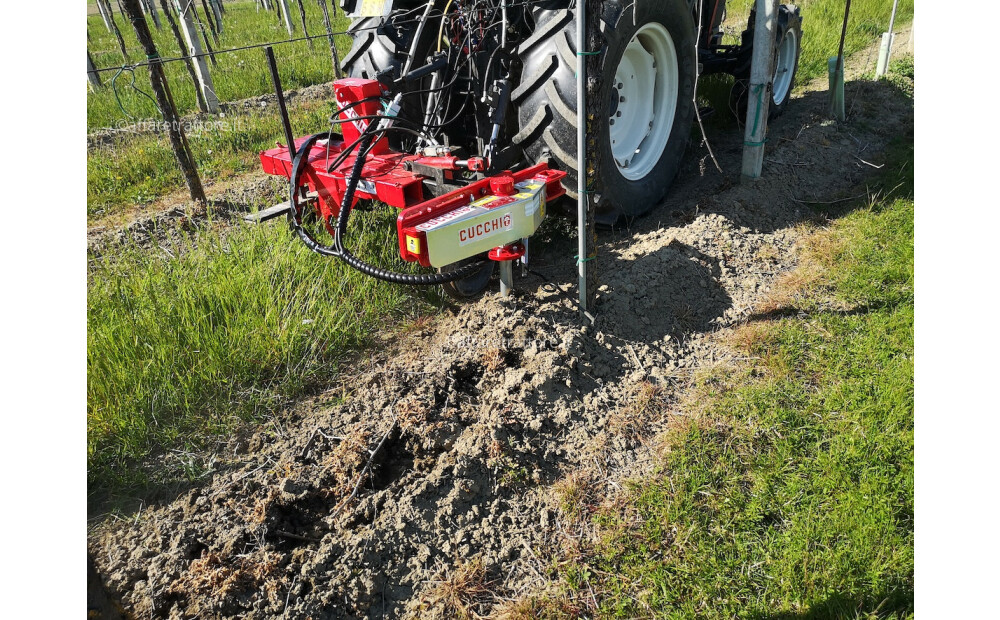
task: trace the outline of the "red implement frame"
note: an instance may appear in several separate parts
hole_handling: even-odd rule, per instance
[[[354,204],[361,199],[380,201],[403,210],[397,220],[400,254],[405,260],[429,266],[425,233],[416,231],[414,227],[491,194],[489,177],[433,199],[425,200],[423,184],[426,177],[408,170],[409,164],[414,163],[441,169],[445,179],[453,180],[455,171],[461,170],[455,157],[429,157],[393,152],[383,134],[368,153],[354,197]],[[316,143],[305,158],[302,168],[302,182],[318,196],[317,210],[325,223],[336,219],[357,155],[356,141],[372,121],[362,117],[373,117],[381,113],[382,88],[378,81],[356,78],[346,78],[333,83],[339,107],[352,106],[340,114],[342,136],[334,135],[328,140]],[[560,181],[567,173],[550,169],[547,164],[542,163],[518,172],[505,174],[514,177],[515,183],[535,178],[546,185],[546,200],[551,201],[565,194]],[[291,178],[293,160],[287,148],[279,143],[278,147],[260,152],[264,173]],[[406,236],[421,238],[420,251],[410,252],[405,241]],[[472,157],[466,164],[468,169],[480,171],[483,167],[481,160]],[[334,169],[329,168],[348,148],[353,150]],[[295,152],[307,138],[296,139]]]

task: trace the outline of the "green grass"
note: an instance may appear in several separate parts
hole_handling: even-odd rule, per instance
[[[110,145],[89,150],[87,155],[88,219],[121,212],[131,206],[151,202],[171,191],[184,187],[184,179],[171,150],[168,137],[159,133],[129,136]],[[274,109],[231,115],[218,120],[225,124],[206,123],[197,131],[188,130],[187,135],[203,180],[222,180],[237,174],[260,169],[259,151],[274,147],[276,140],[285,141],[280,119]],[[331,109],[327,102],[311,101],[289,108],[292,125],[302,134],[327,129]]]
[[[153,101],[130,86],[131,76],[126,72],[115,81],[118,93],[117,99],[111,84],[114,72],[101,73],[104,88],[87,94],[87,130],[128,124],[134,119],[161,119]],[[216,55],[218,66],[209,65],[219,101],[233,101],[273,92],[262,48]],[[313,40],[314,50],[305,41],[277,44],[274,48],[283,88],[292,89],[332,81],[334,77],[329,47],[325,38]],[[209,39],[214,50],[233,48],[254,44],[287,40],[289,35],[273,12],[257,11],[252,3],[226,3],[227,11],[223,17],[223,30],[217,45],[209,32]],[[88,48],[97,67],[119,67],[124,63],[115,35],[107,30],[98,15],[88,15],[87,30],[91,39]],[[164,66],[175,104],[182,114],[198,110],[194,87],[183,62],[167,62]],[[162,28],[158,30],[149,21],[155,44],[162,59],[183,55],[165,20],[161,17]],[[116,19],[132,63],[145,62],[145,55],[128,20],[116,12]],[[325,34],[321,11],[315,1],[304,2],[310,35]],[[148,68],[140,67],[135,70],[135,86],[151,96]],[[345,31],[349,21],[338,8],[332,27],[335,32]],[[303,36],[296,3],[291,1],[295,38]],[[338,35],[336,41],[341,57],[350,49],[350,37]],[[198,13],[205,19],[200,2],[196,2]]]
[[[384,332],[396,320],[430,308],[439,298],[414,298],[411,289],[381,283],[346,267],[342,262],[313,255],[282,225],[243,226],[222,235],[209,227],[162,250],[130,247],[95,261],[88,276],[88,473],[92,491],[137,491],[150,480],[142,461],[165,451],[198,449],[243,420],[258,420],[312,390],[329,384],[346,356],[368,344],[371,334]],[[401,266],[396,248],[384,242],[395,218],[387,210],[357,215],[352,244],[375,263]]]
[[[731,368],[701,376],[666,442],[669,447],[658,474],[632,484],[626,497],[593,516],[601,540],[559,570],[565,595],[584,605],[599,600],[598,617],[730,618],[910,618],[914,612],[913,429],[913,243],[912,146],[905,148],[903,188],[898,193],[863,206],[812,237],[794,291],[769,316],[797,318],[766,318],[741,328],[734,339],[752,361],[735,373]],[[562,602],[557,598],[539,606],[557,616]],[[886,169],[900,170],[898,159]]]

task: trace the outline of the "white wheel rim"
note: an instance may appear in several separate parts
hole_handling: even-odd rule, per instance
[[[791,86],[798,44],[796,32],[790,29],[786,31],[778,51],[778,55],[773,83],[773,102],[780,105],[788,96]]]
[[[629,180],[637,180],[646,177],[660,160],[669,139],[675,116],[679,86],[678,56],[671,36],[662,24],[651,22],[639,29],[626,48],[615,74],[609,123],[612,152],[620,173]]]

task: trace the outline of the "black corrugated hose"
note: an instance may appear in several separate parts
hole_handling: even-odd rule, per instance
[[[431,274],[409,274],[390,271],[367,263],[352,254],[343,244],[343,240],[346,235],[353,200],[365,161],[364,155],[375,136],[370,127],[358,144],[357,157],[349,177],[338,216],[333,246],[323,246],[302,226],[302,214],[299,202],[299,189],[305,161],[312,148],[318,140],[330,138],[331,134],[327,132],[312,135],[304,141],[297,151],[293,161],[290,183],[290,206],[289,221],[291,226],[305,245],[312,251],[321,255],[339,258],[354,269],[380,280],[398,284],[430,286],[448,283],[470,276],[483,267],[484,261],[478,261],[448,272]],[[384,131],[393,128],[389,127],[378,131]]]

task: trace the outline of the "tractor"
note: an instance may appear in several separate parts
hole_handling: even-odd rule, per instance
[[[593,142],[586,187],[599,224],[612,225],[644,215],[664,198],[683,161],[696,114],[696,77],[722,72],[736,77],[735,105],[745,102],[753,49],[755,17],[752,13],[739,44],[723,44],[724,0],[604,0],[588,11],[589,49],[576,49],[577,0],[341,0],[341,6],[352,19],[349,32],[354,44],[342,62],[345,77],[334,82],[335,106],[330,131],[293,139],[285,116],[287,145],[260,153],[264,171],[290,179],[289,221],[300,238],[315,252],[337,258],[374,277],[401,284],[440,285],[454,298],[471,299],[486,290],[499,263],[502,290],[508,290],[512,261],[527,261],[528,242],[556,199],[578,197],[578,124],[576,68],[579,54],[596,60],[601,71],[588,82],[587,99],[598,103],[599,114],[589,116],[587,138]],[[401,258],[433,271],[401,274],[363,261],[345,246],[350,213],[359,203],[377,201],[399,209],[396,234]],[[801,17],[795,5],[781,5],[778,14],[770,112],[773,117],[784,111],[790,97],[801,47]],[[320,242],[308,220],[318,221],[333,243]]]

